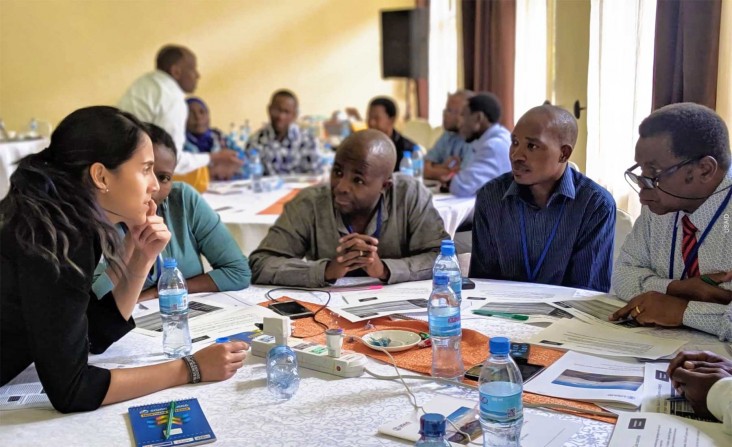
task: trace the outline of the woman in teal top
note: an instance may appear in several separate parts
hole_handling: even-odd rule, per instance
[[[159,127],[148,123],[148,129],[154,148],[154,169],[160,188],[152,197],[158,206],[158,212],[163,218],[171,234],[170,241],[161,254],[162,258],[170,257],[175,258],[179,268],[186,279],[189,293],[238,290],[248,287],[250,283],[251,273],[247,260],[217,214],[199,194],[189,184],[171,181],[176,163],[176,153],[172,139],[169,134]],[[104,270],[105,266],[101,263],[96,272],[99,276],[94,280],[93,289],[98,298],[103,296],[113,288],[113,283]],[[157,297],[157,281],[161,265],[156,265],[146,280],[139,300],[145,300]],[[201,258],[201,253],[214,269],[204,274]]]

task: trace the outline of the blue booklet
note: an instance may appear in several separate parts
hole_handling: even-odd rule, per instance
[[[196,398],[192,398],[175,402],[172,422],[170,424],[170,435],[167,440],[165,436],[167,430],[172,402],[148,404],[129,408],[129,416],[137,447],[188,446],[199,445],[214,442],[216,438]]]

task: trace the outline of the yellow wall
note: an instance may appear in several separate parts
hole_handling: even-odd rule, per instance
[[[732,133],[732,0],[722,1],[722,14],[720,34],[720,46],[717,94],[717,101],[716,110],[726,122]]]
[[[397,98],[402,114],[404,106],[404,80],[381,80],[379,9],[413,8],[415,0],[230,0],[208,1],[182,0],[0,0],[0,114],[9,129],[20,129],[33,117],[57,123],[67,114],[79,107],[95,104],[115,104],[134,79],[153,68],[155,53],[163,44],[176,43],[188,46],[197,54],[201,77],[197,92],[211,107],[215,126],[228,129],[228,122],[250,119],[254,128],[266,119],[266,105],[274,89],[287,87],[299,94],[301,114],[329,115],[333,110],[354,106],[363,111],[372,95],[386,94]]]

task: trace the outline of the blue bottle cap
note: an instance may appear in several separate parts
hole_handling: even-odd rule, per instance
[[[445,435],[445,429],[446,425],[445,418],[441,414],[433,413],[427,413],[420,417],[420,429],[419,433],[424,436],[436,437]]]
[[[164,268],[176,268],[177,266],[177,260],[176,262],[175,258],[165,258],[163,264]]]
[[[504,337],[491,337],[489,343],[489,350],[491,354],[501,355],[505,355],[509,353],[510,347],[510,342],[508,338]]]
[[[411,158],[411,156],[412,152],[410,151],[403,151],[403,158]]]
[[[455,246],[446,244],[444,242],[441,246],[441,255],[446,256],[453,256],[455,253]]]
[[[215,340],[216,343],[225,343],[230,342],[230,341],[229,337],[220,337]]]
[[[434,277],[434,281],[435,285],[447,285],[449,282],[449,277],[443,274],[439,274]]]

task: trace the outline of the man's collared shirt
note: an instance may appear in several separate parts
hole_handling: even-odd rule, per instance
[[[673,272],[675,277],[669,280],[671,248],[674,225],[677,218],[677,212],[657,215],[644,206],[638,219],[622,247],[620,255],[616,263],[612,282],[615,293],[622,299],[627,301],[645,292],[654,291],[666,294],[669,283],[680,278],[684,269],[681,246],[683,239],[683,226],[680,221],[686,213],[679,212]],[[732,271],[732,201],[729,202],[697,251],[699,270],[701,275]],[[726,305],[694,301],[690,301],[683,317],[683,325],[716,335],[722,340],[732,340],[732,304]],[[698,230],[697,240],[708,227],[713,217],[723,202],[732,184],[732,170],[731,168],[714,193],[688,217]],[[724,289],[732,290],[732,281],[718,285]]]
[[[270,123],[253,135],[248,144],[248,149],[255,149],[259,151],[265,175],[314,174],[319,172],[320,166],[320,157],[317,139],[308,132],[304,132],[295,124],[290,124],[286,137],[281,141],[276,140],[276,133]]]
[[[485,131],[478,140],[472,142],[474,149],[473,159],[452,178],[450,185],[450,191],[454,196],[465,197],[475,196],[480,188],[489,181],[511,170],[509,151],[511,144],[510,132],[504,127],[499,124],[494,124]]]
[[[457,132],[445,131],[436,142],[426,155],[425,160],[438,164],[442,164],[449,158],[455,156],[459,157],[461,161],[461,168],[467,167],[474,155],[474,149],[473,145],[465,141]]]
[[[394,129],[392,134],[390,137],[395,146],[397,153],[397,158],[394,170],[394,172],[399,172],[401,160],[402,160],[404,151],[413,151],[416,144],[398,132]]]
[[[159,69],[141,76],[132,84],[118,103],[118,108],[134,115],[143,122],[150,122],[164,129],[173,139],[177,156],[176,174],[186,174],[209,164],[210,160],[210,154],[187,152],[183,150],[186,139],[186,125],[188,114],[188,106],[185,101],[185,92],[181,89],[176,80],[167,73]]]
[[[327,262],[340,255],[336,251],[339,239],[348,232],[341,218],[334,210],[330,185],[319,185],[304,189],[292,200],[285,205],[283,214],[279,217],[257,249],[249,256],[254,283],[307,287],[328,287],[324,277]],[[433,265],[443,239],[450,239],[445,231],[442,219],[432,204],[432,197],[428,190],[415,179],[396,174],[392,186],[382,194],[381,224],[379,233],[378,255],[390,271],[389,284],[432,278]],[[371,236],[377,230],[378,213],[373,216],[365,231]]]
[[[510,173],[505,174],[485,185],[478,193],[474,222],[470,277],[523,281],[530,280],[525,264],[520,221],[520,207],[524,210],[525,230],[530,268],[535,268],[556,223],[560,219],[555,236],[533,282],[608,292],[610,286],[613,251],[616,205],[609,192],[582,174],[568,166],[544,209],[536,206],[528,188],[517,184]]]

